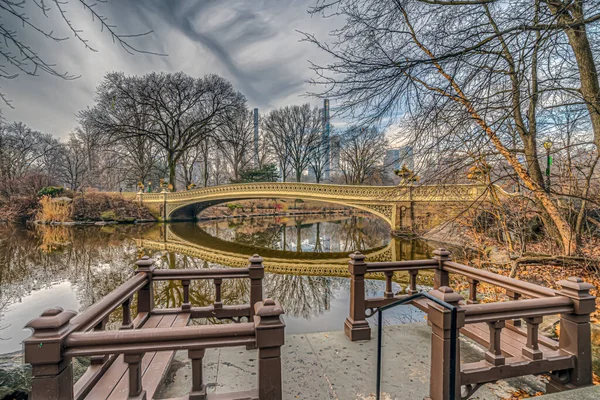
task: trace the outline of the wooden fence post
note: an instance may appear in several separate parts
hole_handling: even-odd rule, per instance
[[[429,302],[428,313],[428,321],[431,325],[432,329],[430,380],[430,393],[426,400],[446,400],[450,399],[450,366],[453,361],[455,363],[456,380],[455,391],[455,399],[460,399],[460,349],[459,330],[464,326],[465,320],[465,312],[459,308],[457,313],[456,358],[452,361],[450,358],[451,334],[451,311],[433,302]],[[459,294],[455,293],[447,286],[443,286],[436,290],[432,290],[430,294],[452,305],[457,306],[459,301],[464,299]]]
[[[357,251],[350,255],[349,267],[349,271],[351,275],[350,290],[350,311],[344,325],[344,330],[345,334],[351,341],[364,340],[370,340],[371,332],[368,322],[366,321],[365,304],[365,285],[364,281],[367,268],[364,255]]]
[[[571,277],[566,280],[562,280],[557,282],[561,287],[559,294],[570,298],[574,301],[574,311],[570,314],[561,314],[560,321],[559,346],[562,351],[575,355],[575,367],[569,373],[566,379],[560,379],[553,375],[551,380],[547,385],[547,391],[551,393],[575,387],[585,386],[593,384],[592,369],[592,356],[590,314],[595,311],[595,301],[596,297],[591,295],[589,291],[595,287],[579,278]]]
[[[256,343],[259,350],[258,371],[258,383],[259,399],[282,400],[281,346],[283,346],[285,339],[284,333],[285,325],[281,316],[284,312],[280,304],[272,299],[267,299],[263,302],[258,302],[255,306],[255,315]]]
[[[437,289],[443,286],[450,286],[449,273],[443,269],[443,265],[445,261],[451,261],[451,253],[444,248],[440,248],[433,251],[434,257],[432,258],[438,261],[438,267],[434,273],[434,289]]]
[[[251,312],[250,321],[253,321],[255,312],[255,304],[263,300],[263,283],[264,273],[263,258],[258,255],[259,254],[255,254],[249,258],[249,277],[251,281],[250,288],[250,304]]]
[[[26,327],[33,329],[33,334],[23,342],[25,362],[32,365],[32,387],[30,395],[30,400],[73,400],[73,372],[71,359],[63,357],[62,351],[64,340],[73,328],[69,321],[77,314],[73,311],[64,311],[60,306],[43,312],[41,316],[29,322]]]
[[[147,281],[146,285],[139,290],[138,295],[138,313],[143,312],[151,312],[154,307],[154,303],[153,282],[152,275],[155,268],[154,264],[154,260],[146,256],[144,256],[134,264],[137,266],[137,272],[145,272],[147,277]]]

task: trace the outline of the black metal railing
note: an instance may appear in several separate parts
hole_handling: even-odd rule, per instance
[[[378,339],[377,348],[377,373],[376,396],[377,400],[381,400],[381,376],[382,354],[383,311],[405,304],[410,303],[416,299],[424,297],[433,302],[451,311],[451,332],[450,355],[450,363],[449,374],[450,380],[449,384],[450,400],[455,400],[456,382],[456,372],[457,340],[458,333],[457,328],[457,307],[456,307],[433,296],[426,292],[421,292],[381,307],[377,310],[378,314],[378,331],[377,335]]]

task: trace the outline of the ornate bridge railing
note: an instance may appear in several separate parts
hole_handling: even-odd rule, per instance
[[[230,184],[177,192],[148,193],[138,192],[136,197],[139,204],[143,204],[154,210],[158,218],[167,221],[194,220],[200,211],[207,207],[230,200],[275,198],[311,200],[338,204],[366,211],[378,216],[388,223],[392,230],[414,231],[417,216],[428,219],[431,213],[425,209],[429,204],[442,202],[453,205],[444,211],[444,218],[460,212],[454,209],[465,203],[470,204],[487,200],[489,192],[487,185],[468,184],[440,185],[367,186],[363,186],[286,182],[266,182],[264,183]],[[495,187],[496,191],[507,195],[501,188]]]
[[[176,350],[187,350],[192,366],[192,388],[188,398],[198,400],[208,398],[203,380],[202,362],[207,348],[242,346],[258,349],[258,388],[241,393],[231,394],[232,398],[257,399],[282,399],[280,347],[284,344],[284,324],[281,318],[283,311],[280,304],[270,299],[262,300],[264,270],[261,257],[255,255],[249,259],[250,264],[247,268],[225,269],[155,269],[151,258],[145,257],[138,261],[135,275],[101,300],[81,313],[54,308],[45,311],[40,317],[29,322],[27,326],[33,330],[32,336],[24,341],[25,362],[32,364],[31,400],[98,399],[124,398],[135,399],[152,398]],[[180,281],[183,291],[183,300],[180,308],[156,308],[153,283],[158,281]],[[250,279],[250,304],[238,305],[223,305],[221,297],[221,286],[224,279]],[[213,304],[206,307],[197,307],[191,304],[189,289],[191,280],[209,280],[214,283],[215,295]],[[74,386],[72,357],[91,357],[91,365]],[[196,326],[188,326],[189,318],[205,318],[228,319],[238,323]],[[119,330],[105,330],[108,318],[117,311],[122,312]],[[132,319],[133,296],[137,296],[137,315]],[[244,316],[249,322],[239,322]]]
[[[434,269],[434,287],[429,294],[457,308],[457,332],[473,340],[486,349],[483,359],[477,362],[461,363],[459,355],[454,361],[449,358],[452,336],[450,311],[426,299],[413,300],[412,304],[427,313],[428,322],[432,329],[430,400],[446,400],[451,398],[449,380],[451,362],[456,362],[455,398],[468,399],[482,384],[512,377],[536,374],[551,373],[551,378],[546,386],[547,392],[555,392],[592,384],[592,372],[590,315],[595,309],[595,297],[589,293],[593,286],[576,277],[557,282],[562,288],[558,291],[474,268],[451,261],[450,252],[439,248],[431,260],[376,263],[366,263],[363,255],[357,252],[351,255],[349,266],[351,277],[351,296],[350,313],[345,323],[345,334],[351,340],[369,340],[371,332],[366,318],[382,307],[417,294],[417,276],[420,270]],[[386,287],[383,298],[365,298],[364,275],[373,272],[383,272],[386,276]],[[479,304],[477,299],[477,287],[482,282],[505,289],[509,302]],[[558,342],[538,334],[544,316],[560,315],[560,333]],[[410,283],[405,294],[392,292],[392,276],[395,271],[405,271],[410,274]],[[469,293],[466,299],[449,287],[451,273],[465,277],[469,283]],[[526,329],[521,328],[521,320],[526,321]]]
[[[216,198],[220,196],[239,195],[257,193],[262,195],[289,194],[301,197],[302,195],[350,200],[415,201],[473,201],[485,194],[488,186],[468,184],[438,185],[377,186],[343,185],[289,182],[267,182],[261,183],[234,184],[206,187],[187,191],[155,193],[141,193],[144,202],[161,202],[165,200],[169,202],[182,202],[204,198]]]

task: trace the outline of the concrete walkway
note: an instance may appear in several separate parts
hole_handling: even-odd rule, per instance
[[[286,336],[286,343],[282,350],[284,399],[339,399],[343,400],[358,399],[374,399],[376,375],[376,339],[364,342],[349,342],[341,331],[332,332],[290,335]],[[404,400],[421,399],[428,394],[430,346],[431,329],[424,323],[409,324],[386,327],[384,331],[384,345],[382,390],[388,394],[382,398]],[[225,393],[256,388],[256,365],[257,351],[240,348],[208,349],[204,361],[204,375],[209,393]],[[476,400],[488,400],[506,399],[519,390],[532,395],[545,389],[541,378],[524,377],[486,385],[479,390],[471,399]],[[191,388],[191,367],[186,352],[179,352],[161,388],[154,397],[158,399],[185,396]],[[469,362],[482,360],[484,350],[466,339],[461,344],[461,358]]]
[[[593,387],[585,388],[554,394],[541,396],[539,400],[596,400],[600,399],[600,386],[595,386]]]

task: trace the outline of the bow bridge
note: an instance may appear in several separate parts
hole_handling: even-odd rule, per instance
[[[366,211],[378,216],[388,223],[393,230],[411,230],[418,226],[429,228],[453,217],[464,208],[464,204],[485,200],[488,195],[487,186],[474,184],[435,185],[375,186],[358,186],[327,184],[275,182],[262,183],[230,184],[177,192],[147,193],[138,192],[136,197],[138,202],[155,210],[163,221],[185,221],[194,220],[201,211],[211,206],[222,203],[242,200],[271,198],[312,200],[352,207]]]

